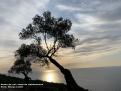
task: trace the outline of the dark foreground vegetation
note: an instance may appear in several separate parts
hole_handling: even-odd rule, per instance
[[[38,80],[30,80],[28,86],[26,83],[24,79],[15,77],[8,76],[1,74],[0,75],[0,91],[68,91],[67,88],[68,87],[64,84],[60,83],[52,83],[44,81]]]
[[[28,85],[26,84],[25,83],[24,79],[19,78],[15,77],[12,77],[0,74],[0,91],[67,91],[66,86],[66,85],[59,83],[51,83],[39,80],[30,80]]]

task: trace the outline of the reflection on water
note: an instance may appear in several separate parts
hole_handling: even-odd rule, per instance
[[[58,72],[58,71],[53,70],[50,70],[42,72],[39,78],[39,79],[49,82],[54,82],[59,83],[64,82],[63,75]]]
[[[50,73],[47,73],[46,77],[45,75],[45,79],[49,82],[53,82],[54,80],[54,74]]]

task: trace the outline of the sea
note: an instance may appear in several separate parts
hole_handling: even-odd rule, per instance
[[[83,87],[90,90],[91,91],[121,91],[121,67],[102,67],[98,68],[86,68],[74,69],[70,69],[72,73],[74,78],[79,86]],[[51,70],[49,71],[41,72],[38,78],[45,81],[53,82],[62,83],[66,84],[66,83],[63,76],[59,71]]]
[[[86,68],[70,69],[70,71],[71,71],[74,78],[78,85],[82,87],[90,90],[91,91],[121,91],[121,67],[100,67],[96,68]],[[39,72],[41,71],[39,70],[34,70],[29,76],[33,79],[37,79],[50,82],[57,83],[62,83],[66,84],[66,82],[65,82],[63,74],[61,74],[59,70],[48,70]],[[16,75],[12,75],[10,76],[14,76]],[[21,76],[19,75],[19,77],[23,77]],[[11,74],[6,74],[9,75]]]

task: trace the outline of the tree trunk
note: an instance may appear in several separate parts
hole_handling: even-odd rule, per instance
[[[26,73],[22,72],[22,73],[24,76],[25,83],[28,85],[29,84],[29,80],[32,78],[28,77]]]
[[[87,90],[86,90],[78,86],[71,73],[68,69],[66,69],[61,65],[54,59],[52,57],[48,57],[51,62],[56,66],[57,66],[64,76],[64,77],[66,81],[68,91],[89,91]]]

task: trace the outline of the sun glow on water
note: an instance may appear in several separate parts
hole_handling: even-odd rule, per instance
[[[61,74],[58,72],[54,70],[50,70],[42,72],[41,73],[40,79],[44,81],[51,82],[53,82],[58,83],[63,82],[63,78],[62,74]]]
[[[48,82],[53,82],[54,80],[54,75],[52,73],[48,73],[46,76],[46,78]]]

